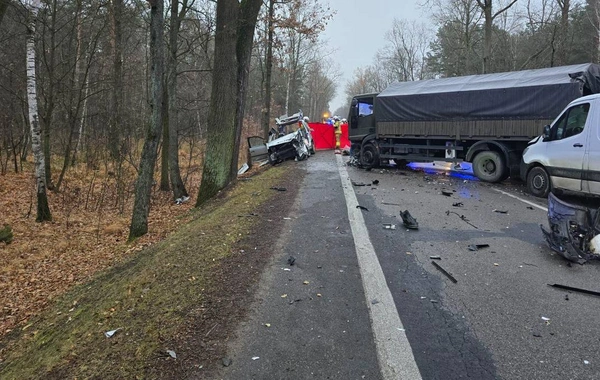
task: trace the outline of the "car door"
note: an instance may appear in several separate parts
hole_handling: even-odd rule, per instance
[[[600,195],[600,129],[598,126],[599,118],[595,117],[598,112],[597,110],[590,114],[590,118],[592,118],[588,124],[590,124],[587,142],[585,146],[586,150],[584,162],[584,170],[582,184],[582,191],[596,195]],[[598,103],[593,103],[592,107],[600,106]]]
[[[258,161],[268,160],[268,150],[263,137],[257,136],[252,136],[247,139],[248,143],[249,155],[249,162],[250,166],[253,162],[260,162]]]
[[[545,165],[548,170],[554,188],[580,192],[582,189],[582,177],[584,162],[586,136],[589,131],[586,127],[590,106],[589,102],[574,105],[565,111],[552,127],[550,138],[547,142],[546,151],[546,157],[547,161]]]

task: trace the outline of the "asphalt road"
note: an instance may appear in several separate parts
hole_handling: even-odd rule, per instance
[[[346,175],[355,183],[369,184],[378,179],[379,185],[352,186],[359,204],[367,209],[362,214],[370,239],[390,292],[421,377],[429,379],[600,379],[600,327],[596,317],[600,308],[600,297],[561,291],[546,285],[556,283],[598,291],[599,264],[571,265],[548,249],[538,225],[547,223],[544,201],[527,195],[519,183],[485,184],[460,174],[450,176],[446,170],[420,171],[393,168],[367,171],[351,167],[340,170],[333,152],[320,152],[302,164],[307,172],[291,220],[282,220],[289,228],[287,234],[278,238],[280,252],[264,274],[251,314],[229,345],[229,355],[221,377],[227,379],[381,379],[379,343],[374,337],[374,310],[378,305],[377,299],[366,299],[351,224],[340,177]],[[419,222],[419,230],[403,229],[399,212],[407,209]],[[436,262],[456,279],[455,284],[432,264],[431,256],[440,256]],[[489,244],[487,248],[470,252],[469,244]],[[384,229],[384,223],[396,224],[396,230]],[[297,259],[292,267],[286,262],[290,255]],[[518,196],[529,204],[501,192]]]

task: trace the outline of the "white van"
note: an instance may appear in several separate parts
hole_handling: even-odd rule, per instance
[[[534,195],[540,197],[546,197],[551,190],[574,192],[583,195],[600,195],[600,93],[575,99],[565,108],[552,124],[544,127],[544,134],[531,141],[523,153],[520,171],[521,178],[526,182],[529,191]]]

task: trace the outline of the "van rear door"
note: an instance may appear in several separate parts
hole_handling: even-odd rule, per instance
[[[584,165],[585,145],[590,127],[586,128],[589,113],[590,103],[587,102],[574,105],[567,109],[554,124],[552,128],[549,141],[547,141],[546,149],[547,161],[546,165],[550,175],[553,187],[556,188],[579,192],[582,190],[582,176]]]

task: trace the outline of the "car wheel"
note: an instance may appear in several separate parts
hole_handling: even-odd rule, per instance
[[[527,188],[531,194],[537,197],[547,197],[551,189],[550,177],[545,169],[540,166],[538,166],[531,169],[527,175]]]
[[[485,151],[477,154],[474,159],[472,165],[474,174],[482,181],[494,183],[499,182],[503,179],[505,179],[508,169],[499,153],[494,151]]]
[[[361,164],[367,169],[375,168],[379,166],[380,162],[379,153],[375,145],[371,143],[367,143],[367,144],[363,146],[361,156]]]

